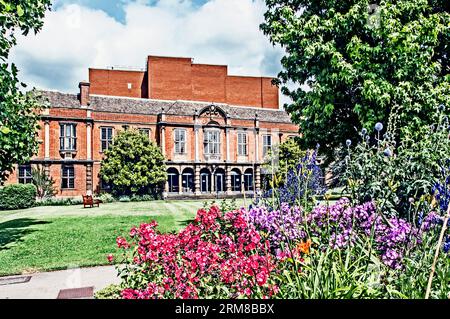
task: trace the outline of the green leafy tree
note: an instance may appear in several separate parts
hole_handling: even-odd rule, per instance
[[[264,183],[273,187],[278,187],[284,184],[287,174],[289,170],[295,170],[300,163],[302,159],[306,154],[306,153],[301,147],[297,138],[289,138],[289,139],[280,144],[272,149],[269,153],[266,159],[263,167],[267,172],[271,172],[275,173],[275,176],[267,181],[263,181]],[[274,169],[271,167],[274,166]]]
[[[14,164],[27,162],[37,149],[36,132],[38,128],[38,112],[42,104],[38,94],[34,91],[24,93],[20,90],[26,86],[18,80],[18,68],[13,64],[7,63],[10,50],[16,43],[16,31],[26,35],[31,31],[37,32],[42,28],[44,14],[50,6],[50,0],[18,0],[12,1],[0,0],[0,184],[6,179],[13,169]]]
[[[386,124],[390,113],[394,110],[400,115],[398,126],[397,139],[404,135],[404,128],[411,132],[419,132],[421,127],[437,122],[437,106],[450,102],[450,81],[448,56],[450,39],[450,8],[448,0],[357,0],[335,1],[309,0],[266,0],[268,8],[261,28],[274,44],[281,45],[286,52],[281,61],[283,68],[276,81],[282,88],[283,93],[292,98],[293,102],[284,106],[291,115],[294,122],[298,123],[303,134],[302,142],[309,149],[320,143],[330,159],[334,149],[348,138],[356,140],[358,132],[364,127],[370,131],[378,121]]]
[[[117,196],[139,194],[137,195],[148,194],[157,195],[162,189],[162,187],[167,179],[165,160],[161,152],[160,148],[145,135],[136,130],[126,130],[118,133],[114,140],[113,145],[105,153],[106,158],[103,160],[100,172],[100,176],[102,180],[111,185],[113,193]]]

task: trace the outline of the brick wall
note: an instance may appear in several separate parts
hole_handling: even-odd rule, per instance
[[[187,100],[220,103],[226,103],[232,105],[246,106],[275,109],[279,108],[279,89],[271,83],[272,78],[260,77],[228,76],[228,66],[199,64],[193,64],[191,58],[178,58],[149,56],[147,63],[147,72],[126,71],[122,70],[89,69],[90,90],[91,94],[167,100]]]
[[[89,68],[89,80],[91,84],[90,91],[91,94],[128,97],[139,98],[148,98],[148,94],[147,73],[145,72],[132,71],[114,70],[95,69]]]
[[[151,99],[172,100],[192,100],[192,66],[192,60],[189,58],[173,58],[149,57],[148,62],[148,80],[149,96]]]
[[[197,101],[223,103],[227,103],[226,94],[227,66],[204,65],[198,64],[192,64],[192,89],[193,93],[192,98]]]

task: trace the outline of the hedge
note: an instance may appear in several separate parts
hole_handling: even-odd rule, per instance
[[[8,185],[0,189],[0,210],[10,210],[27,208],[35,206],[37,191],[35,186],[31,184],[14,184],[12,185]]]

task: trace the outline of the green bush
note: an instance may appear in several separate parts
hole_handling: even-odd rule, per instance
[[[118,285],[112,284],[108,286],[96,292],[95,291],[94,298],[97,299],[121,299],[121,294],[122,288]]]
[[[0,189],[0,210],[10,210],[27,208],[35,206],[37,191],[35,186],[31,184],[15,184],[6,186]]]
[[[84,202],[83,201],[81,197],[79,198],[48,198],[41,200],[36,201],[36,206],[65,206],[80,205]]]
[[[130,202],[131,200],[132,199],[128,196],[122,196],[119,198],[119,202]]]
[[[116,200],[111,194],[107,193],[103,193],[99,195],[98,198],[100,200],[104,203],[112,203],[116,201]]]

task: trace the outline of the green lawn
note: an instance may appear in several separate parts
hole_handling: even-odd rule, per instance
[[[178,230],[192,220],[197,210],[203,206],[203,201],[156,201],[152,202],[122,203],[103,204],[100,208],[84,209],[79,206],[51,207],[37,207],[25,210],[7,211],[0,211],[0,276],[31,272],[64,269],[68,267],[102,265],[107,264],[106,254],[117,252],[115,241],[116,236],[127,234],[130,228],[143,222],[158,221],[160,230],[166,232]]]

